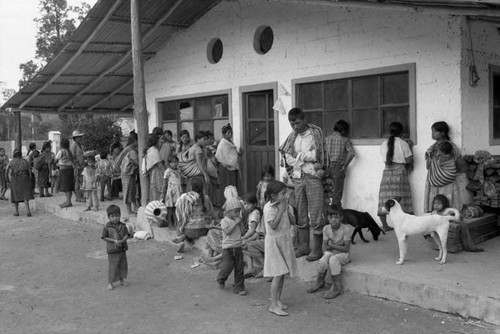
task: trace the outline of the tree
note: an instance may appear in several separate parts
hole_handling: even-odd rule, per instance
[[[79,120],[77,127],[80,132],[84,133],[82,140],[82,145],[86,151],[91,150],[98,152],[107,151],[113,140],[114,134],[122,134],[121,128],[117,125],[113,119],[106,117],[95,117],[91,114],[88,114]]]
[[[19,82],[20,89],[25,86],[36,73],[59,53],[75,31],[77,25],[86,15],[90,9],[90,5],[83,3],[79,6],[68,6],[67,0],[39,0],[39,8],[40,16],[34,19],[37,24],[38,29],[36,37],[36,48],[35,59],[19,65],[23,73],[22,78]]]
[[[22,77],[19,81],[19,86],[20,88],[24,87],[35,74],[41,69],[41,65],[40,65],[36,63],[32,60],[28,61],[28,62],[20,64],[19,67],[21,69],[22,73]]]

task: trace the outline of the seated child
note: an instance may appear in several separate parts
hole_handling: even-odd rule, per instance
[[[316,281],[312,286],[307,289],[307,293],[313,293],[324,287],[326,274],[329,268],[331,274],[333,283],[330,289],[322,294],[323,298],[328,299],[332,299],[343,293],[342,281],[341,283],[342,276],[341,272],[342,266],[350,262],[349,254],[351,242],[351,236],[353,232],[353,228],[351,225],[343,224],[343,213],[340,207],[333,205],[327,208],[326,213],[329,224],[323,228],[323,255],[318,262],[318,276]]]
[[[460,232],[460,236],[462,245],[466,251],[475,252],[480,252],[485,251],[481,248],[476,247],[473,241],[468,227],[466,223],[461,218],[460,225],[461,225]],[[451,206],[448,199],[444,194],[439,194],[434,197],[433,202],[433,210],[431,214],[446,215],[445,210]],[[431,236],[430,234],[426,234],[423,238],[430,238]]]
[[[254,265],[254,257],[259,267],[262,267],[263,263],[263,253],[264,249],[263,236],[262,237],[262,253],[255,249],[253,242],[257,240],[260,235],[257,231],[257,227],[261,224],[261,211],[257,207],[258,204],[256,195],[252,193],[247,193],[242,197],[244,211],[246,212],[245,216],[247,220],[248,231],[245,234],[241,239],[243,243],[243,252],[245,256],[245,262],[247,265],[247,269],[245,273],[245,278],[255,276],[258,272],[257,268]],[[251,244],[252,252],[247,248]]]
[[[126,252],[128,248],[127,241],[129,237],[129,231],[124,223],[120,222],[121,212],[119,207],[115,205],[110,205],[107,209],[107,215],[110,220],[103,229],[101,239],[107,242],[108,264],[109,267],[108,272],[108,283],[107,290],[114,290],[113,283],[119,280],[121,285],[125,286],[129,284],[124,281],[127,277],[128,273],[128,266]]]

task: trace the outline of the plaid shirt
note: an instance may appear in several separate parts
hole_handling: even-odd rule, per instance
[[[355,154],[351,141],[346,137],[344,137],[339,133],[334,130],[333,134],[325,138],[326,156],[327,156],[326,163],[328,167],[332,162],[344,163],[348,155],[352,155],[354,158]]]

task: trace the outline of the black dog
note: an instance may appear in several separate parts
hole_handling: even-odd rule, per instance
[[[353,233],[351,239],[352,244],[355,244],[354,239],[356,234],[359,233],[361,239],[365,242],[370,242],[365,239],[362,233],[362,228],[368,228],[372,234],[375,241],[377,241],[381,232],[385,235],[385,233],[374,220],[367,212],[362,212],[350,209],[343,209],[344,223],[350,224],[355,228]]]

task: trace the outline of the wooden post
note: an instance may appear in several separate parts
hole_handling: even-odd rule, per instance
[[[17,132],[15,148],[21,151],[22,153],[22,136],[21,117],[21,111],[19,110],[15,110],[14,112],[17,122],[17,126],[18,130]]]
[[[131,16],[131,31],[132,53],[133,72],[134,94],[134,115],[137,124],[138,144],[139,162],[141,163],[144,155],[143,152],[146,146],[148,135],[148,116],[146,106],[145,91],[142,46],[141,24],[139,0],[130,0]],[[147,204],[147,199],[149,192],[149,178],[141,173],[140,177],[141,191],[141,203],[144,208]]]

